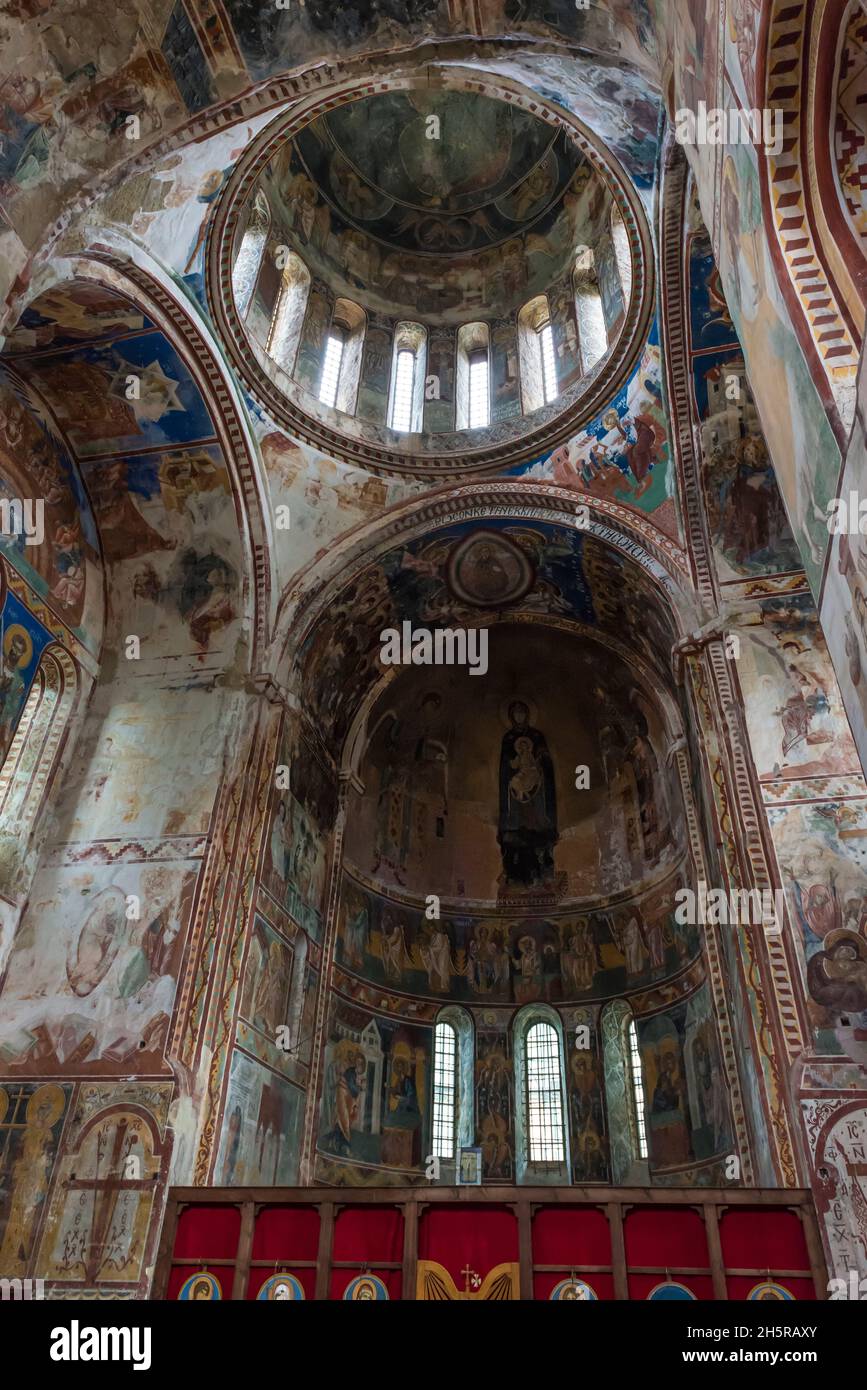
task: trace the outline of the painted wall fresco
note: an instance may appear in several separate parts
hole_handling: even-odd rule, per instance
[[[2,674],[0,678],[0,760],[6,757],[35,677],[41,656],[52,635],[12,592],[7,589],[0,612],[0,644],[2,648]]]
[[[815,596],[819,595],[829,536],[825,522],[828,501],[836,492],[841,459],[840,450],[807,366],[770,255],[764,221],[756,150],[750,145],[715,146],[686,147],[706,222],[714,229],[715,248],[724,293],[754,392],[761,423],[794,535]],[[677,26],[664,8],[658,10],[661,42],[675,70],[674,106],[695,109],[702,99],[709,109],[762,106],[754,87],[759,8],[748,2],[731,7],[728,25],[697,2],[691,25]],[[724,45],[726,77],[717,90],[718,68],[713,58]]]
[[[321,929],[330,833],[336,812],[336,788],[333,774],[308,741],[286,732],[281,749],[279,766],[289,768],[289,787],[275,787],[272,797],[270,832],[267,840],[262,881],[267,890],[311,936],[318,939]]]
[[[122,1288],[139,1297],[148,1281],[147,1264],[153,1261],[161,1210],[159,1178],[165,1179],[169,1148],[168,1113],[173,1083],[129,1081],[116,1085],[94,1082],[80,1087],[64,1140],[64,1151],[57,1165],[36,1267],[44,1278],[70,1290],[92,1288],[98,1284],[109,1296]]]
[[[372,311],[432,324],[459,323],[513,311],[570,267],[576,245],[597,241],[599,179],[572,141],[530,113],[474,93],[417,91],[385,93],[340,106],[304,129],[275,159],[259,183],[273,214],[276,240],[293,247],[316,276]],[[359,156],[360,147],[377,151],[375,169]],[[430,116],[439,121],[439,138],[428,137]]]
[[[654,324],[640,362],[627,384],[610,403],[580,434],[542,460],[514,471],[523,478],[549,481],[592,496],[605,497],[647,512],[663,533],[678,540],[680,531],[674,494],[675,488],[663,395],[658,329]]]
[[[216,1182],[222,1185],[247,1185],[290,1186],[297,1183],[304,1095],[297,1087],[236,1049],[233,1053],[216,1169]]]
[[[732,1141],[728,1102],[724,1087],[720,1085],[721,1062],[712,1002],[705,987],[677,1007],[637,1021],[646,1098],[647,1133],[651,1168],[656,1173],[684,1169],[684,1181],[702,1180],[691,1166],[730,1152]],[[708,1184],[715,1182],[718,1175],[706,1168],[703,1181]]]
[[[590,79],[604,104],[620,100],[620,139],[633,139],[633,125],[651,126],[644,111],[655,65],[655,47],[649,13],[617,2],[577,12],[567,0],[554,0],[541,16],[529,3],[503,5],[502,0],[444,6],[436,0],[375,11],[321,4],[266,14],[248,0],[233,0],[218,13],[190,14],[180,2],[163,12],[156,26],[145,26],[137,4],[108,37],[99,10],[76,11],[75,18],[40,28],[22,11],[5,18],[3,36],[14,78],[3,92],[2,118],[7,136],[0,171],[14,217],[2,232],[8,277],[2,291],[24,267],[28,252],[68,198],[98,170],[122,166],[130,156],[127,117],[139,117],[141,141],[170,133],[190,116],[241,93],[271,73],[311,70],[321,58],[387,51],[434,36],[525,34],[530,37],[580,42],[584,51],[602,56]]]
[[[863,797],[767,809],[788,902],[801,971],[803,991],[809,1005],[816,1050],[821,1054],[867,1061],[864,1032],[867,1023],[867,806]]]
[[[95,654],[99,649],[102,625],[102,593],[101,568],[96,529],[91,506],[79,474],[56,427],[18,377],[14,379],[0,372],[0,500],[32,505],[35,511],[23,515],[31,534],[0,534],[0,549],[59,620]]]
[[[158,649],[176,652],[180,631],[190,656],[208,653],[235,634],[240,610],[237,529],[227,470],[208,410],[192,376],[164,335],[124,300],[103,291],[92,320],[94,290],[73,285],[35,301],[14,345],[16,370],[48,400],[74,451],[75,461],[91,496],[105,561],[120,565],[124,598],[131,592],[137,609],[132,629],[142,640],[145,658]],[[65,547],[67,568],[50,593],[71,605],[81,564],[81,524],[54,522],[55,549]],[[118,583],[111,586],[117,612]]]
[[[504,624],[491,630],[488,642],[489,669],[483,680],[474,680],[465,668],[411,669],[390,685],[368,717],[369,742],[360,770],[364,793],[354,799],[346,837],[346,856],[364,876],[411,893],[480,901],[543,892],[557,901],[626,890],[665,871],[683,852],[682,804],[666,763],[665,737],[655,708],[622,663],[592,642],[568,641],[564,634]]]
[[[418,1169],[428,1151],[428,1100],[432,1045],[431,1030],[368,1013],[335,998],[329,1027],[317,1146],[322,1153],[364,1165],[380,1165],[387,1168]]]
[[[306,639],[301,653],[304,699],[326,742],[337,749],[342,743],[363,692],[382,673],[380,632],[406,620],[424,626],[491,627],[518,614],[550,614],[553,618],[570,616],[632,643],[651,664],[666,672],[673,639],[669,620],[637,566],[588,535],[541,521],[527,524],[489,519],[482,528],[471,522],[444,527],[434,535],[389,552],[331,602],[327,616]],[[449,567],[450,556],[466,557],[470,589],[456,588]],[[336,677],[346,659],[351,660],[355,674],[351,689]],[[523,591],[515,586],[517,574],[532,575],[531,585]]]
[[[693,189],[688,214],[689,333],[696,413],[700,426],[702,465],[708,517],[719,577],[723,582],[751,574],[778,573],[801,568],[800,552],[791,531],[755,403],[742,350],[738,342],[708,234]]]
[[[124,1074],[132,1066],[164,1070],[163,1050],[171,1017],[195,873],[190,866],[137,864],[76,871],[44,871],[34,886],[30,910],[16,937],[2,989],[3,1017],[0,1026],[0,1063],[4,1071],[24,1075]]]
[[[580,1184],[609,1181],[608,1132],[610,1125],[606,1116],[607,1079],[604,1074],[600,1034],[594,1010],[572,1010],[565,1038],[566,1080],[573,1181]],[[577,1048],[575,1030],[580,1027],[589,1027],[590,1048]]]
[[[17,1083],[0,1085],[0,1184],[4,1199],[0,1206],[0,1269],[5,1277],[25,1277],[36,1247],[49,1183],[72,1087],[48,1083]]]
[[[367,888],[347,873],[343,883],[337,957],[345,969],[383,987],[425,997],[517,1005],[573,999],[614,997],[671,975],[697,956],[700,946],[694,928],[681,927],[674,921],[674,894],[681,881],[677,878],[637,899],[571,914],[529,907],[524,916],[443,909],[441,919],[426,919],[423,905],[415,907]]]
[[[819,621],[809,594],[801,593],[785,598],[766,598],[740,614],[736,632],[741,641],[736,669],[742,686],[748,693],[745,712],[752,749],[760,779],[822,778],[841,774],[860,775],[860,765]]]

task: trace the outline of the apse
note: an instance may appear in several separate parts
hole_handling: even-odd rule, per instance
[[[357,1184],[414,1181],[442,1136],[443,1181],[448,1181],[458,1137],[477,1134],[485,1182],[649,1181],[672,1185],[713,1180],[732,1130],[725,1093],[711,1113],[708,1078],[720,1080],[721,1058],[700,933],[676,918],[677,895],[697,877],[693,790],[685,770],[678,698],[672,681],[670,612],[648,571],[579,527],[507,516],[446,524],[384,552],[332,598],[300,648],[301,684],[321,742],[347,782],[334,922],[334,972],[324,1035],[323,1090],[318,1111],[315,1171],[322,1182]],[[454,664],[386,664],[382,660],[384,635],[403,626],[485,631],[485,672]],[[550,1155],[546,1159],[530,1144],[526,1109],[532,1050],[542,1036],[563,1093]],[[294,792],[304,806],[275,820],[268,863],[282,865],[288,889],[292,822],[321,823],[309,752]],[[445,1069],[454,1073],[454,1107],[443,1120],[431,1081]],[[654,1108],[646,1129],[634,1088],[647,1085]],[[626,594],[632,594],[642,619],[627,621]]]

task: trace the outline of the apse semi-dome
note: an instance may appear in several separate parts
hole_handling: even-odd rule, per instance
[[[297,437],[337,457],[378,470],[426,476],[504,467],[550,449],[577,431],[625,380],[643,340],[652,301],[645,220],[634,191],[614,159],[572,116],[511,83],[499,86],[458,69],[427,71],[424,82],[408,77],[302,105],[271,125],[251,144],[223,195],[211,234],[210,287],[214,308],[237,369],[266,409]]]

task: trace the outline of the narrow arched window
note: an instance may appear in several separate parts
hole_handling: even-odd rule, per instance
[[[440,1158],[454,1159],[458,1108],[458,1054],[456,1030],[449,1022],[438,1022],[435,1029],[433,1097],[433,1155]]]
[[[469,364],[469,429],[486,428],[490,421],[489,360],[487,349],[477,349],[471,354]]]
[[[327,338],[319,389],[319,398],[322,403],[333,408],[336,402],[341,370],[345,349],[345,332],[339,325],[332,325]]]
[[[562,1163],[565,1159],[563,1116],[561,1056],[558,1035],[553,1026],[544,1022],[536,1022],[528,1029],[525,1044],[525,1060],[528,1152],[530,1163]]]
[[[517,331],[523,413],[531,413],[556,398],[559,392],[555,347],[549,302],[546,295],[539,295],[523,306],[517,315]]]
[[[243,234],[232,272],[232,285],[237,313],[242,320],[248,311],[258,277],[271,225],[271,212],[266,198],[260,191],[255,199],[249,220]]]
[[[412,406],[415,382],[416,362],[416,354],[407,347],[397,353],[391,428],[399,432],[410,432],[412,419]]]
[[[648,1156],[648,1151],[645,1121],[645,1098],[641,1058],[638,1043],[637,1030],[634,1018],[629,1018],[627,1034],[629,1054],[629,1065],[635,1128],[639,1157],[645,1160]]]
[[[582,370],[586,375],[605,354],[608,348],[608,336],[593,252],[589,247],[583,247],[576,256],[573,278],[579,346]]]
[[[616,204],[612,204],[610,219],[610,229],[624,302],[624,306],[628,306],[631,295],[632,285],[632,262],[628,234],[620,211]]]
[[[554,400],[558,394],[557,370],[552,327],[550,320],[540,326],[537,332],[541,362],[541,369],[543,385],[544,400],[546,404]]]
[[[490,423],[490,330],[486,323],[480,321],[460,326],[457,335],[456,374],[455,378],[456,430],[486,428]]]
[[[394,431],[402,433],[415,433],[421,431],[424,405],[424,377],[427,341],[427,331],[422,325],[410,322],[401,322],[396,325],[394,338],[389,419],[390,426]]]
[[[304,262],[292,251],[286,255],[281,274],[280,287],[275,306],[266,343],[266,350],[276,363],[291,375],[293,371],[300,341],[310,292],[311,276]]]

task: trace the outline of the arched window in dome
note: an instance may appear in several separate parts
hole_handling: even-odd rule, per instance
[[[488,325],[483,322],[475,322],[461,326],[457,336],[456,387],[456,426],[458,430],[485,428],[490,424],[490,333]]]
[[[396,325],[394,337],[389,410],[388,415],[390,427],[398,433],[418,433],[422,427],[424,399],[424,386],[427,333],[422,325],[410,322],[401,322]]]
[[[554,400],[559,393],[558,373],[549,302],[546,295],[538,295],[519,310],[517,323],[523,411],[527,414]]]
[[[334,404],[336,409],[350,415],[354,415],[356,408],[367,323],[365,311],[357,304],[347,299],[338,299],[335,303],[330,334],[336,333],[342,335],[342,346]]]
[[[581,247],[577,253],[573,270],[573,285],[576,307],[579,347],[583,374],[588,374],[596,363],[604,356],[608,348],[608,338],[593,251],[588,247]]]
[[[332,323],[326,338],[318,395],[322,403],[332,408],[336,405],[337,394],[345,348],[346,334],[341,324]]]
[[[519,1181],[561,1184],[570,1181],[568,1142],[565,1123],[566,1107],[563,1060],[563,1030],[559,1016],[549,1006],[533,1005],[522,1011],[516,1020],[514,1038],[517,1133],[517,1175]]]
[[[248,311],[259,274],[271,226],[271,211],[265,195],[260,191],[256,195],[248,222],[241,238],[239,250],[232,271],[232,285],[236,308],[239,318],[243,319]]]
[[[610,221],[610,230],[625,308],[629,305],[632,288],[632,261],[630,252],[629,239],[623,217],[617,204],[613,203],[611,208]]]
[[[646,1105],[642,1063],[635,1020],[629,1004],[623,1000],[614,1000],[605,1005],[601,1017],[606,1105],[612,1180],[615,1184],[628,1184],[647,1179],[648,1150],[645,1113]]]
[[[266,349],[275,362],[291,375],[293,370],[300,340],[311,283],[310,273],[301,258],[292,252],[287,252],[285,264],[282,271],[280,288],[271,324]]]

